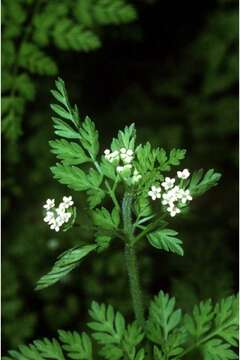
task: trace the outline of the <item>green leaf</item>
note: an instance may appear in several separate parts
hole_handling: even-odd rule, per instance
[[[200,302],[200,304],[199,305],[195,305],[193,311],[193,316],[188,315],[188,313],[185,317],[185,327],[190,334],[197,339],[198,339],[203,335],[207,333],[211,327],[212,323],[211,322],[214,316],[213,307],[211,299],[208,299],[210,300]]]
[[[111,146],[111,148],[114,152],[114,150],[120,150],[118,149],[125,147],[123,148],[134,150],[136,135],[135,125],[134,123],[129,126],[125,126],[124,131],[120,131],[119,130],[117,139],[113,139]]]
[[[66,251],[61,255],[60,255],[58,259],[55,263],[51,271],[47,274],[42,277],[37,283],[36,290],[40,290],[56,283],[79,265],[80,261],[85,257],[91,252],[96,249],[97,245],[86,245],[84,246],[70,249]]]
[[[90,209],[94,209],[97,205],[101,204],[106,194],[105,193],[101,188],[97,189],[92,189],[94,188],[87,190],[88,201]]]
[[[98,252],[100,252],[104,250],[109,247],[110,242],[112,238],[109,236],[101,235],[97,235],[95,241],[96,239],[96,241],[98,248],[97,247]]]
[[[120,221],[119,212],[115,207],[112,211],[112,213],[111,213],[106,209],[103,206],[101,209],[97,209],[93,212],[93,216],[94,222],[99,228],[102,228],[106,230],[115,230],[118,228]]]
[[[58,90],[51,90],[52,95],[61,103],[61,105],[57,104],[51,104],[50,106],[55,113],[61,117],[66,120],[70,120],[75,126],[78,130],[78,128],[80,124],[80,120],[78,111],[77,106],[71,107],[71,106],[65,86],[65,85],[64,81],[60,78],[59,78],[55,81],[55,85],[57,89]]]
[[[104,158],[106,157],[102,157],[100,166],[102,171],[104,175],[114,181],[115,181],[116,177],[116,166],[112,163],[109,161]]]
[[[182,246],[182,241],[175,236],[179,234],[175,231],[170,229],[161,229],[156,231],[155,231],[147,235],[149,241],[151,245],[159,249],[165,250],[165,251],[169,252],[169,251],[177,254],[183,256],[184,252]]]
[[[90,184],[87,176],[82,170],[75,166],[70,166],[64,165],[60,163],[57,163],[56,166],[51,167],[50,169],[55,179],[57,179],[61,184],[65,184],[66,185],[71,189],[77,191],[82,191],[87,190],[91,188],[91,184]]]
[[[18,347],[19,351],[12,351],[14,350],[9,351],[9,355],[11,355],[11,359],[10,357],[6,357],[6,360],[16,359],[17,360],[40,360],[44,359],[42,357],[35,346],[32,344],[28,345],[30,346],[21,345]]]
[[[138,359],[139,356],[140,360],[142,355],[142,351],[139,351],[138,355],[135,356],[136,352],[137,346],[143,341],[144,335],[143,331],[136,321],[135,320],[132,324],[128,325],[124,333],[124,337],[122,342],[126,352],[129,359]]]
[[[55,134],[61,137],[63,137],[71,139],[80,139],[80,136],[78,132],[72,129],[72,127],[68,124],[62,120],[58,118],[52,117],[54,124],[53,126],[55,130]]]
[[[175,149],[175,148],[170,151],[170,153],[168,163],[175,166],[179,165],[181,161],[182,160],[184,159],[186,154],[186,150],[184,149]]]
[[[56,104],[50,104],[51,109],[58,115],[63,118],[69,120],[73,121],[72,120],[72,114],[70,113],[66,110],[60,105]]]
[[[136,154],[137,160],[136,165],[139,172],[144,174],[144,173],[148,171],[152,171],[154,168],[155,163],[156,159],[156,150],[152,149],[151,145],[148,141],[145,145],[139,145],[136,150]]]
[[[89,313],[93,321],[88,323],[88,326],[94,331],[92,335],[97,342],[103,346],[101,352],[102,355],[107,359],[118,360],[124,355],[122,341],[125,329],[125,320],[121,313],[115,311],[111,305],[99,304],[93,301]]]
[[[57,66],[53,59],[48,56],[34,44],[27,42],[23,42],[20,49],[19,60],[19,65],[29,71],[35,74],[44,75],[55,75],[58,71]]]
[[[220,339],[213,339],[209,341],[201,348],[203,355],[204,360],[224,360],[237,359],[239,358],[237,354],[232,351],[229,344],[225,343]]]
[[[171,332],[178,326],[181,320],[182,315],[180,309],[174,311],[175,303],[175,297],[170,298],[168,294],[164,294],[161,290],[158,295],[154,297],[150,304],[149,311],[148,329],[150,329],[150,333],[149,334],[151,339],[151,326],[156,326],[160,330],[158,337],[159,338],[161,337],[161,333],[166,341]],[[155,335],[152,340],[155,341]]]
[[[216,315],[214,321],[215,328],[217,329],[217,334],[228,343],[233,346],[238,346],[238,340],[237,342],[238,334],[238,319],[239,313],[238,309],[239,301],[238,296],[230,296],[226,298],[219,301],[216,305],[214,311]]]
[[[169,158],[168,158],[165,150],[161,148],[162,149],[157,149],[156,156],[159,166],[159,170],[162,171],[169,171],[171,168],[171,166],[176,166],[180,164],[181,160],[182,160],[185,158],[186,150],[184,149],[175,149],[175,148],[170,151]]]
[[[71,49],[78,51],[82,51],[86,52],[94,50],[100,48],[101,44],[99,37],[92,31],[80,25],[76,24],[71,20],[67,18],[65,18],[57,22],[53,30],[53,39],[55,43],[59,48],[64,50]]]
[[[52,359],[61,360],[65,360],[61,347],[56,339],[52,339],[52,341],[46,338],[42,339],[44,340],[36,340],[33,342],[35,346],[40,353],[43,357]]]
[[[99,150],[98,131],[96,130],[94,122],[87,116],[84,121],[81,128],[80,129],[80,138],[82,145],[83,146],[85,150],[87,150],[90,155],[92,159],[96,159]]]
[[[56,154],[58,159],[62,160],[65,165],[76,165],[84,163],[91,161],[86,155],[84,151],[81,147],[81,146],[76,143],[72,142],[68,142],[67,140],[62,139],[60,140],[50,141],[49,144],[52,149],[52,153]]]
[[[190,180],[189,181],[189,187],[188,187],[190,191],[193,196],[197,196],[201,195],[207,191],[211,188],[217,185],[221,177],[221,174],[214,171],[214,169],[211,169],[206,172],[204,176],[203,174],[203,170],[202,169],[193,173]]]
[[[127,23],[132,21],[136,19],[137,17],[136,11],[132,5],[128,4],[121,0],[98,0],[93,8],[93,15],[94,19],[97,23],[106,25],[109,24],[114,24]]]
[[[75,331],[73,332],[61,330],[58,330],[60,340],[64,345],[62,346],[63,348],[67,353],[69,358],[71,359],[88,360],[92,359],[92,344],[89,336],[84,332],[81,334]]]

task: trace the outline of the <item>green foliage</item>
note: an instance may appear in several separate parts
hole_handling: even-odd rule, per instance
[[[164,179],[160,172],[170,170],[172,166],[177,166],[184,157],[186,151],[179,149],[171,150],[168,158],[164,149],[152,148],[150,144],[141,145],[136,148],[136,161],[133,154],[133,164],[123,165],[131,167],[135,165],[140,174],[140,182],[136,184],[130,180],[130,174],[122,177],[118,175],[116,166],[121,159],[110,161],[103,156],[99,162],[99,135],[93,121],[87,116],[81,124],[77,106],[71,107],[63,79],[58,79],[55,83],[57,90],[51,90],[54,97],[61,105],[52,103],[51,108],[62,119],[58,119],[56,135],[65,135],[67,123],[73,124],[75,137],[79,140],[80,144],[62,139],[49,142],[53,152],[61,162],[50,168],[54,178],[71,189],[77,191],[86,192],[96,240],[100,251],[107,248],[112,238],[118,238],[123,239],[131,233],[131,240],[134,244],[142,237],[146,235],[151,245],[157,248],[180,255],[184,253],[181,240],[176,237],[178,233],[174,230],[166,228],[167,224],[158,213],[151,209],[148,194],[148,190],[157,180]],[[81,249],[72,249],[57,261],[51,272],[41,279],[39,284],[40,288],[51,285],[70,272],[76,265],[81,257],[86,255],[96,247],[95,245],[90,245],[90,251],[86,244],[86,253]],[[188,184],[191,194],[201,194],[217,184],[221,175],[210,170],[203,176],[201,170],[184,183],[185,189]],[[118,133],[118,137],[113,139],[111,146],[112,151],[118,154],[124,149],[129,150],[134,154],[136,139],[136,130],[133,124]],[[117,197],[118,185],[122,182],[123,190],[130,200],[130,209],[125,208],[128,204],[122,205],[122,215],[120,211],[120,207]],[[137,213],[135,227],[143,231],[136,233],[126,223],[132,212],[132,204],[134,200]],[[114,206],[111,212],[106,207],[97,208],[108,195]],[[94,168],[84,166],[89,162]],[[72,264],[72,259],[75,255],[77,260]],[[73,225],[76,215],[75,216],[69,227]],[[54,122],[56,129],[56,119],[52,118]],[[82,169],[75,165],[83,165]],[[164,217],[167,213],[163,208]],[[131,211],[126,216],[125,211]],[[111,180],[110,184],[107,178]],[[123,225],[121,219],[123,217]]]
[[[60,330],[58,331],[60,340],[64,345],[62,346],[65,351],[66,351],[68,356],[70,359],[74,359],[91,360],[92,358],[92,344],[90,339],[88,335],[84,332],[80,335],[78,332],[74,331],[74,332]]]
[[[148,235],[148,239],[151,245],[159,249],[161,249],[169,252],[169,251],[177,254],[183,256],[184,252],[183,251],[182,245],[182,241],[175,236],[179,234],[175,231],[170,229],[161,229],[149,234]]]
[[[56,166],[51,167],[51,171],[53,174],[54,178],[55,178],[61,183],[66,185],[71,189],[75,190],[76,191],[83,191],[89,189],[90,185],[88,181],[88,179],[86,175],[82,170],[75,166],[69,166],[58,163],[57,162]]]
[[[106,209],[103,207],[100,209],[96,209],[93,214],[94,222],[98,227],[103,229],[106,230],[114,230],[118,228],[120,221],[119,213],[117,209],[115,208],[113,209],[111,213]]]
[[[52,27],[47,13],[55,14],[60,23],[67,16],[64,1],[43,3],[35,14],[34,19],[41,15],[33,31],[33,36],[39,44],[39,48],[57,64],[79,105],[82,114],[89,112],[98,119],[98,127],[105,149],[115,128],[122,128],[124,120],[135,121],[138,129],[138,142],[150,141],[153,146],[158,144],[166,149],[186,147],[190,153],[185,166],[190,168],[213,167],[224,174],[224,191],[215,188],[207,197],[193,203],[194,211],[189,212],[186,221],[181,217],[168,226],[179,231],[184,242],[185,257],[161,256],[161,274],[155,270],[159,268],[159,256],[151,256],[154,250],[147,241],[139,243],[141,276],[141,281],[146,291],[159,283],[177,297],[179,306],[188,310],[201,299],[212,297],[216,300],[231,293],[234,288],[233,270],[236,260],[233,243],[235,229],[237,224],[233,191],[236,178],[233,173],[237,162],[234,140],[237,129],[237,112],[238,100],[235,93],[238,75],[236,46],[238,34],[236,23],[237,12],[233,1],[219,0],[209,7],[204,5],[197,12],[197,21],[190,22],[179,16],[184,31],[179,32],[179,21],[173,22],[169,28],[169,37],[176,39],[175,45],[165,39],[166,16],[159,23],[159,36],[154,41],[157,51],[149,52],[149,33],[155,26],[155,14],[159,13],[159,2],[133,3],[138,9],[145,8],[144,21],[125,27],[94,27],[94,31],[103,41],[104,47],[99,51],[79,56],[74,50],[62,51],[53,48]],[[9,148],[3,136],[3,164],[4,168],[2,209],[4,223],[6,214],[8,226],[4,226],[6,239],[4,256],[11,265],[10,269],[3,264],[2,272],[7,286],[2,289],[3,301],[8,310],[3,309],[2,329],[3,333],[3,354],[6,348],[12,348],[25,341],[39,337],[39,325],[35,327],[28,314],[35,319],[35,324],[44,324],[45,331],[52,333],[57,328],[71,329],[79,325],[79,313],[83,323],[87,306],[93,296],[98,300],[106,299],[124,313],[130,314],[129,296],[121,296],[127,291],[121,254],[117,252],[118,245],[115,241],[107,252],[93,260],[81,265],[81,282],[77,272],[73,272],[62,286],[52,287],[49,291],[32,294],[32,285],[56,255],[68,247],[77,246],[78,239],[90,241],[94,238],[89,228],[89,213],[82,210],[87,206],[82,193],[72,197],[80,204],[79,221],[83,226],[57,236],[42,223],[39,205],[50,194],[65,195],[66,187],[49,181],[48,165],[52,163],[52,156],[46,150],[50,132],[48,119],[49,111],[46,106],[49,100],[49,77],[30,76],[28,71],[19,71],[18,90],[30,99],[36,99],[33,104],[28,104],[23,119],[24,138]],[[20,4],[34,3],[7,0],[2,3],[2,33],[17,34],[18,40],[31,16],[22,13]],[[13,84],[12,71],[6,71],[5,63],[13,64],[18,46],[14,46],[2,60],[2,90]],[[92,1],[76,1],[70,15],[73,22],[81,15],[95,22],[89,9]],[[14,134],[21,123],[15,114],[14,121],[9,121]],[[11,283],[17,285],[18,291],[4,297]],[[22,306],[14,313],[11,308],[20,301]],[[109,169],[113,169],[113,182],[116,175],[113,164],[106,162]],[[111,206],[106,195],[104,206],[109,210]],[[19,161],[21,156],[21,163],[13,168],[10,163]],[[12,98],[20,104],[23,95]],[[146,206],[150,214],[155,203]],[[84,295],[79,303],[77,297],[80,292]],[[73,130],[72,134],[79,140],[79,134]],[[181,5],[182,16],[187,13]],[[16,18],[16,26],[9,19]],[[224,44],[224,51],[216,50]],[[77,6],[82,7],[77,16]],[[6,41],[2,42],[2,54]],[[87,27],[89,22],[81,20]],[[64,286],[64,300],[61,294]],[[16,280],[11,278],[16,273]],[[210,65],[215,61],[216,67]],[[26,74],[30,81],[25,80]]]
[[[38,80],[30,75],[55,76],[58,72],[57,61],[49,53],[48,46],[53,44],[61,51],[77,51],[84,52],[95,51],[102,46],[99,29],[108,24],[119,25],[134,21],[137,17],[136,11],[132,5],[128,4],[123,0],[105,1],[79,0],[77,4],[66,0],[59,2],[52,0],[43,4],[31,1],[21,2],[14,0],[4,1],[2,10],[4,14],[3,29],[3,50],[2,54],[3,62],[3,85],[4,101],[12,102],[11,109],[5,109],[2,129],[8,140],[16,141],[22,132],[22,120],[28,102],[35,99],[35,90]],[[19,82],[20,76],[23,81]]]
[[[176,310],[174,309],[175,305],[175,298],[170,298],[168,294],[164,294],[161,290],[159,295],[154,298],[149,307],[149,318],[147,324],[147,336],[153,343],[158,344],[161,348],[155,347],[154,351],[156,359],[164,359],[164,357],[171,358],[175,356],[180,355],[184,350],[182,346],[184,342],[185,338],[183,330],[179,325],[181,321],[182,314],[180,309]]]
[[[60,280],[79,265],[80,261],[91,252],[96,249],[96,245],[86,245],[84,246],[70,249],[65,252],[61,255],[59,257],[52,269],[49,273],[45,275],[38,281],[37,285],[36,290],[40,290],[54,284]]]
[[[221,177],[221,173],[215,173],[213,168],[207,171],[203,176],[203,171],[202,169],[195,172],[194,172],[192,176],[189,184],[189,188],[191,192],[194,196],[198,196],[201,195],[207,191],[212,187],[216,186]]]
[[[136,137],[136,133],[135,124],[131,124],[128,128],[128,126],[125,127],[123,131],[119,131],[118,133],[118,137],[112,141],[111,148],[113,151],[116,150],[123,148],[134,150],[135,143]]]
[[[209,301],[202,303],[193,310],[194,321],[200,330],[196,339],[195,333],[189,332],[189,316],[182,322],[182,313],[180,309],[175,310],[175,299],[161,291],[150,303],[148,318],[145,331],[135,322],[127,325],[124,316],[110,305],[100,304],[93,302],[89,311],[91,320],[87,325],[91,329],[93,338],[97,343],[100,349],[93,347],[90,337],[85,332],[81,333],[59,330],[59,342],[55,339],[50,340],[46,339],[34,341],[30,346],[19,346],[18,351],[9,351],[9,357],[5,357],[4,360],[11,359],[50,359],[62,360],[66,358],[89,360],[95,359],[97,349],[102,358],[109,360],[143,360],[147,354],[153,354],[153,360],[175,360],[183,358],[186,354],[198,349],[202,350],[203,360],[224,360],[237,359],[237,355],[233,350],[233,346],[237,347],[237,342],[231,343],[228,339],[221,336],[221,331],[225,329],[225,335],[234,325],[234,338],[237,337],[238,312],[236,310],[237,298],[233,296],[222,300],[212,308]],[[207,328],[203,326],[207,320],[211,325]],[[210,312],[214,316],[209,316]],[[148,343],[143,341],[148,339]]]
[[[95,160],[99,150],[98,133],[98,131],[96,130],[94,122],[88,117],[86,117],[79,131],[80,135],[80,140],[84,149],[88,152],[91,157],[91,158]]]
[[[52,153],[56,154],[57,158],[63,161],[63,164],[70,165],[77,165],[90,161],[90,160],[87,156],[82,148],[78,144],[73,142],[69,142],[64,139],[59,140],[51,141],[50,140],[49,144],[52,149]]]
[[[127,327],[126,326],[124,318],[120,312],[115,312],[111,305],[99,304],[93,301],[89,314],[94,321],[88,323],[88,325],[94,332],[92,336],[99,344],[103,345],[101,352],[101,355],[106,359],[113,360],[122,359],[124,356],[131,360],[136,360],[140,358],[144,355],[143,350],[140,350],[137,354],[136,347],[140,344],[143,339],[143,334],[139,326],[135,323],[133,323]]]

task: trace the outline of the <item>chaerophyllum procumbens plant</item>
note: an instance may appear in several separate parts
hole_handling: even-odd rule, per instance
[[[38,281],[36,289],[40,290],[56,283],[78,266],[86,256],[100,253],[110,246],[112,241],[120,241],[123,246],[135,321],[127,325],[124,316],[110,305],[100,304],[93,302],[89,311],[91,321],[87,324],[92,332],[91,338],[86,332],[81,333],[59,330],[59,340],[37,340],[28,346],[20,346],[18,351],[9,351],[11,359],[79,359],[140,360],[147,359],[160,360],[195,359],[194,351],[198,350],[204,360],[219,360],[238,359],[233,349],[237,344],[238,301],[236,296],[230,296],[214,304],[209,300],[203,301],[194,307],[192,315],[182,313],[181,309],[175,308],[175,299],[162,291],[154,297],[148,307],[143,301],[137,262],[137,253],[139,242],[146,241],[160,251],[166,251],[180,256],[184,255],[183,243],[178,236],[178,232],[171,227],[175,216],[184,216],[191,206],[191,202],[217,184],[221,175],[212,169],[207,171],[187,169],[179,165],[186,155],[186,150],[172,149],[168,154],[164,149],[152,147],[150,143],[137,144],[134,123],[119,132],[112,142],[100,150],[99,135],[94,123],[88,116],[82,121],[77,107],[70,104],[63,80],[58,79],[52,93],[57,103],[50,105],[54,113],[53,121],[56,139],[49,142],[52,151],[59,161],[51,169],[54,178],[75,192],[85,192],[89,209],[76,209],[74,203],[75,193],[67,193],[57,205],[57,200],[49,198],[43,206],[43,219],[52,231],[66,231],[77,225],[77,218],[81,219],[81,211],[87,211],[92,220],[95,237],[89,243],[66,250],[57,260],[50,271]]]

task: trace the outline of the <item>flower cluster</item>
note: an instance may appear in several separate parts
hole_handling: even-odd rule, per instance
[[[72,212],[70,208],[72,207],[74,203],[72,200],[72,196],[66,197],[65,195],[62,200],[62,201],[56,209],[55,204],[55,199],[48,199],[43,207],[46,211],[44,219],[44,222],[48,223],[50,225],[50,229],[55,230],[57,233],[63,225],[68,222],[72,215]],[[71,211],[66,211],[66,210],[70,210]]]
[[[114,162],[117,164],[116,169],[117,173],[121,175],[124,179],[130,178],[130,182],[133,184],[137,183],[142,177],[139,173],[138,170],[133,168],[132,162],[134,158],[134,154],[133,150],[124,148],[119,149],[121,150],[116,150],[112,152],[108,149],[105,150],[104,153],[106,159],[113,163]]]
[[[122,160],[124,164],[130,164],[132,161],[134,157],[133,152],[133,150],[124,148],[122,148],[118,151],[119,150],[116,150],[112,152],[108,149],[107,148],[104,152],[106,160],[107,159],[111,162]]]
[[[188,189],[184,190],[179,185],[175,185],[176,179],[172,178],[166,177],[160,186],[152,186],[148,194],[153,200],[157,199],[162,198],[162,205],[166,206],[166,210],[169,212],[171,217],[173,217],[180,212],[179,205],[183,204],[183,205],[192,200],[192,197]],[[186,179],[191,175],[187,168],[182,171],[178,171],[176,176],[180,179]],[[162,195],[162,187],[165,191]]]

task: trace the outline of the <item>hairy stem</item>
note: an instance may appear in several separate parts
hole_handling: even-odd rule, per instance
[[[138,270],[137,261],[135,251],[133,247],[127,244],[126,243],[125,250],[125,257],[128,274],[130,290],[135,317],[138,323],[143,327],[145,322],[144,317],[144,311],[142,299],[142,295],[140,286]]]
[[[126,236],[125,253],[125,258],[128,275],[129,281],[130,290],[135,317],[138,323],[143,327],[145,322],[144,317],[144,310],[142,298],[142,295],[139,278],[137,259],[133,243],[133,230],[131,214],[132,199],[132,195],[128,193],[125,193],[122,205],[122,211],[124,227],[124,231]]]

